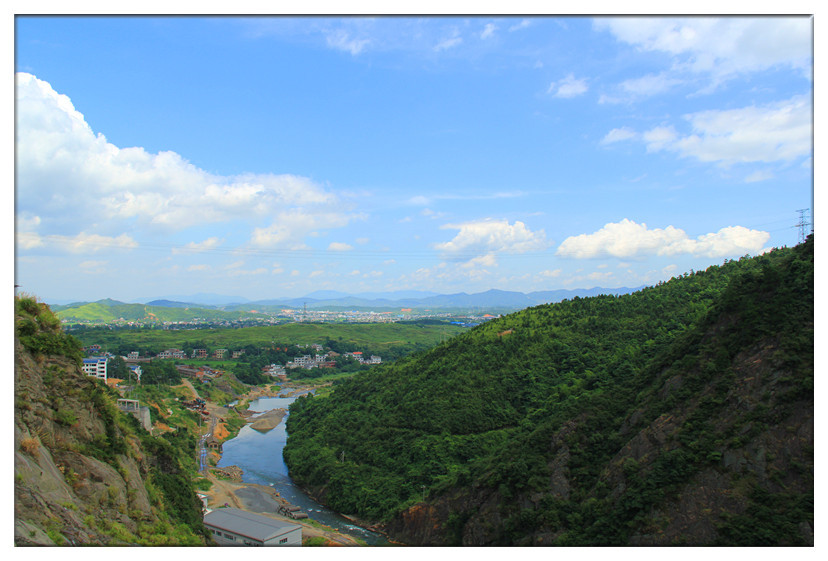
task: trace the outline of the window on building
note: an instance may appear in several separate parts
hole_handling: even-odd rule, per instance
[[[279,541],[279,544],[282,544],[287,543],[288,539],[289,538],[284,538]]]

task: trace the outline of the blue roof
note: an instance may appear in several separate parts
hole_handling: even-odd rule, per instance
[[[98,357],[95,357],[91,358],[85,358],[83,359],[83,363],[90,364],[97,363],[102,361],[106,361],[106,358]]]

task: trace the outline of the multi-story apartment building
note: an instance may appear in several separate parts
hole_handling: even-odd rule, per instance
[[[93,357],[89,358],[84,358],[82,362],[82,369],[87,375],[96,377],[105,381],[107,380],[107,359],[104,357]]]

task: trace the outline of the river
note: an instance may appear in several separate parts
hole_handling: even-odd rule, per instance
[[[282,451],[287,439],[285,427],[286,416],[277,427],[265,433],[261,433],[251,428],[249,424],[243,427],[236,437],[223,443],[223,452],[217,467],[236,465],[242,469],[244,482],[273,486],[287,501],[299,507],[311,518],[325,525],[361,539],[369,545],[382,545],[388,543],[384,536],[360,527],[337,513],[321,505],[306,495],[291,479],[282,455]],[[297,397],[266,397],[251,401],[247,410],[258,413],[281,408],[287,409]]]

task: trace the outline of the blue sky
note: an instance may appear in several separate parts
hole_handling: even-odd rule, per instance
[[[798,242],[798,210],[812,207],[813,168],[812,125],[812,21],[808,18],[376,17],[99,17],[17,17],[15,27],[16,116],[15,283],[46,301],[120,299],[207,292],[257,299],[302,295],[327,288],[352,293],[418,289],[444,293],[649,285],[732,258]]]

